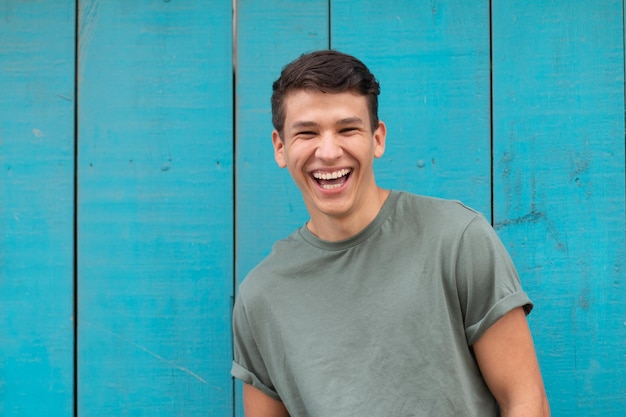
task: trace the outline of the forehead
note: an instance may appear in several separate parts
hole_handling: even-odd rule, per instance
[[[298,121],[316,120],[322,118],[335,118],[358,117],[368,124],[369,120],[367,101],[365,96],[348,91],[337,93],[326,93],[315,90],[296,90],[287,94],[284,103],[285,122],[289,124]]]

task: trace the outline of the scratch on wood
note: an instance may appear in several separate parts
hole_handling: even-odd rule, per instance
[[[531,211],[530,213],[521,217],[513,219],[507,219],[500,222],[495,223],[495,228],[497,229],[513,225],[523,224],[528,223],[536,223],[546,217],[543,213],[535,211]]]
[[[165,363],[190,375],[201,382],[207,385],[207,381],[202,378],[198,375],[192,371],[160,356],[157,353],[153,352],[145,347],[134,342],[129,340],[127,340],[118,335],[117,336],[121,339],[143,351],[157,359]]]
[[[83,63],[88,59],[83,59],[85,56],[85,51],[90,45],[94,35],[98,20],[98,2],[80,2],[81,8],[79,12],[80,20],[79,35],[78,40],[79,51],[77,59],[80,65],[79,75],[84,73]]]
[[[567,253],[569,252],[568,248],[567,241],[562,239],[558,230],[547,217],[543,212],[532,209],[530,213],[520,217],[512,219],[508,219],[494,223],[494,229],[498,230],[506,227],[524,224],[536,224],[540,222],[544,224],[549,235],[556,243],[556,249]]]
[[[151,356],[191,376],[204,384],[208,384],[206,380],[187,368],[178,365],[172,361],[164,358],[156,353],[141,345],[133,341],[128,339],[123,336],[108,329],[93,325],[92,323],[83,323],[83,324],[115,337],[130,345],[131,345],[137,348]],[[215,387],[216,389],[221,390],[219,387]]]

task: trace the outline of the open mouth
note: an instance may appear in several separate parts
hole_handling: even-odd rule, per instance
[[[342,169],[334,171],[316,171],[312,173],[313,177],[322,189],[331,190],[339,188],[346,183],[351,173],[351,169]]]

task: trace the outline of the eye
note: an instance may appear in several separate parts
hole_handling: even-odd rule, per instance
[[[347,127],[340,130],[340,133],[344,135],[350,135],[355,134],[359,132],[359,129],[355,127]]]
[[[300,132],[296,132],[295,137],[302,139],[308,139],[312,138],[316,136],[316,132],[312,131],[302,131]]]

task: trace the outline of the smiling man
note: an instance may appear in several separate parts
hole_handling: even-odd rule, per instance
[[[377,117],[379,84],[361,60],[330,49],[306,54],[286,66],[273,86],[272,105],[273,125],[272,139],[277,165],[287,169],[300,190],[311,219],[285,239],[276,243],[270,255],[252,270],[240,287],[233,314],[234,348],[233,375],[244,382],[244,409],[246,417],[437,416],[549,416],[549,408],[526,317],[533,305],[521,287],[515,268],[493,229],[480,214],[458,202],[431,198],[377,186],[372,163],[385,152],[386,127]]]
[[[307,226],[311,232],[322,239],[330,241],[342,240],[357,233],[373,220],[390,192],[376,187],[373,169],[373,160],[383,155],[385,143],[385,127],[383,123],[376,121],[376,126],[371,126],[366,97],[349,91],[333,93],[311,90],[299,90],[288,93],[282,104],[286,110],[281,132],[275,130],[272,135],[277,164],[281,167],[287,167],[292,177],[300,189],[311,218]]]

